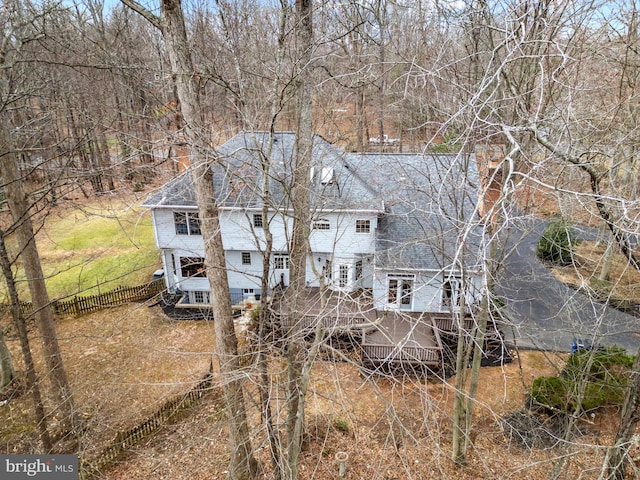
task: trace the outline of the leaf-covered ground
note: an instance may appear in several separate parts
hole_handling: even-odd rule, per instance
[[[563,355],[524,351],[510,365],[482,369],[468,466],[456,467],[449,461],[453,378],[443,383],[432,378],[390,377],[363,374],[353,363],[318,361],[313,370],[307,410],[309,442],[302,458],[301,479],[339,478],[335,454],[342,451],[348,453],[347,478],[406,479],[421,478],[548,478],[556,459],[563,457],[569,461],[563,478],[596,478],[616,420],[616,411],[598,413],[593,420],[579,422],[584,434],[571,443],[544,450],[526,450],[504,428],[501,417],[522,409],[526,390],[535,376],[554,374],[564,363]],[[80,455],[92,456],[113,439],[117,430],[133,426],[175,395],[188,389],[208,370],[215,339],[212,322],[172,321],[157,307],[130,305],[79,318],[64,318],[57,324],[67,371],[74,389],[76,404],[88,421]],[[107,479],[224,479],[228,456],[223,412],[217,395],[206,395],[204,401],[131,451],[122,462],[103,473]],[[23,453],[37,451],[34,427],[29,423],[31,402],[25,395],[0,408],[0,434],[3,440],[3,452]],[[269,472],[270,459],[259,425],[259,413],[251,408],[258,456]],[[277,357],[270,363],[274,384],[286,376]],[[247,403],[252,408],[258,403],[249,375]],[[276,414],[282,406],[282,394],[274,385],[273,402]],[[40,358],[38,342],[33,330],[35,355]],[[17,355],[17,342],[11,338],[10,345]]]

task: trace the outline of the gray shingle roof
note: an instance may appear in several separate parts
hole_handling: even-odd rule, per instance
[[[214,186],[220,207],[261,208],[262,204],[261,188],[263,175],[260,165],[266,158],[270,159],[269,186],[272,204],[280,208],[289,208],[290,196],[286,192],[291,180],[295,158],[295,134],[290,132],[277,133],[272,137],[266,132],[241,132],[218,148],[220,159],[212,166],[214,173]],[[316,135],[313,147],[313,181],[311,203],[316,209],[326,210],[341,209],[350,209],[382,211],[382,204],[379,194],[368,186],[345,161],[345,152]],[[196,203],[191,174],[187,171],[166,184],[142,204],[148,207],[195,207]],[[322,182],[323,170],[331,173],[329,182]]]
[[[397,269],[442,269],[450,266],[456,257],[470,267],[476,265],[479,259],[482,231],[476,211],[479,181],[475,158],[471,155],[448,155],[375,153],[377,154],[351,154],[348,160],[366,181],[379,192],[385,204],[385,215],[380,217],[376,241],[376,266],[380,268]],[[465,249],[459,250],[464,237]]]
[[[478,262],[481,243],[481,233],[476,211],[479,183],[477,167],[474,156],[466,154],[450,155],[376,153],[346,153],[316,135],[313,147],[313,177],[312,206],[322,210],[366,210],[380,213],[376,242],[376,265],[381,268],[398,269],[440,269],[448,267],[460,253],[463,237],[465,248],[465,264],[472,267]],[[266,158],[270,159],[270,174],[269,185],[273,205],[280,209],[288,209],[290,198],[285,192],[290,184],[295,157],[295,134],[290,132],[277,133],[271,138],[267,132],[242,132],[219,147],[220,161],[213,166],[215,189],[221,207],[261,208],[262,173],[258,165]],[[166,184],[142,204],[148,207],[197,207],[190,171],[187,171]],[[333,171],[332,182],[322,183],[323,168]]]

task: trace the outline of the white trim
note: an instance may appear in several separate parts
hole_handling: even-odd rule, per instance
[[[355,213],[373,215],[384,214],[384,205],[381,209],[359,209],[339,208],[325,209],[313,207],[308,210],[311,212],[322,212],[326,214],[333,213]],[[199,210],[197,206],[191,205],[190,206],[162,204],[163,205],[145,205],[143,202],[142,206],[145,208],[154,209],[164,209],[169,210],[182,209]],[[261,212],[263,209],[256,207],[247,207],[249,208],[239,207],[219,206],[218,211],[240,211],[249,213],[250,212]],[[293,212],[293,209],[284,209],[280,210],[268,210],[268,214],[280,215]]]

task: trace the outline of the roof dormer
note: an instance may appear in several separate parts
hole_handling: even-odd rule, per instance
[[[330,184],[334,183],[335,179],[335,173],[333,168],[331,167],[322,167],[321,176],[321,184],[324,185]]]

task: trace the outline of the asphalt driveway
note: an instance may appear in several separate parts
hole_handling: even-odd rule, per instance
[[[536,249],[537,243],[547,223],[533,219],[524,219],[516,227],[510,229],[511,235],[508,243],[511,253],[505,258],[503,271],[498,281],[496,293],[506,300],[508,314],[513,324],[504,331],[507,342],[526,348],[559,351],[570,351],[574,339],[590,340],[602,345],[620,345],[635,354],[640,344],[640,319],[599,303],[593,302],[585,295],[559,282],[536,257]]]

